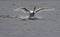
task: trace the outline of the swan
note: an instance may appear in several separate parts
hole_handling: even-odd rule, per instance
[[[20,10],[24,12],[25,13],[29,13],[29,19],[36,16],[34,15],[40,11],[45,10],[50,8],[39,8],[37,10],[35,5],[33,9],[34,10],[29,10],[29,9],[22,7],[24,8],[19,8],[15,9],[15,11],[19,11]],[[52,10],[53,10],[54,9],[52,9]],[[49,11],[49,10],[48,9],[48,11]],[[51,9],[50,9],[50,10],[51,10]]]

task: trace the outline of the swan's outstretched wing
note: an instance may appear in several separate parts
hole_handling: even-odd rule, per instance
[[[25,12],[29,12],[31,11],[25,8],[21,8],[21,11]]]
[[[28,13],[32,11],[25,8],[18,8],[13,11],[21,11],[25,13]]]
[[[40,8],[35,10],[36,13],[40,11],[54,11],[56,9],[52,8],[50,9],[48,8]]]
[[[35,10],[36,13],[42,10],[47,9],[49,8],[40,8]]]

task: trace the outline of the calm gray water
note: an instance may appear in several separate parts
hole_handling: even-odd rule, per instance
[[[0,15],[8,15],[13,16],[17,15],[18,16],[23,16],[27,15],[25,14],[24,13],[20,11],[21,12],[17,12],[13,11],[15,9],[21,7],[25,7],[32,10],[33,7],[35,6],[44,7],[55,8],[55,10],[53,11],[44,11],[42,12],[37,16],[41,17],[39,16],[43,17],[43,19],[37,20],[28,20],[24,21],[19,19],[15,19],[5,18],[0,18],[0,37],[60,37],[60,1],[58,0],[54,0],[56,1],[52,0],[51,1],[49,0],[44,1],[40,0],[42,1],[37,0],[39,1],[35,0],[36,1],[32,0],[34,1],[30,0],[32,1],[27,0],[29,1],[25,0],[27,1],[22,0],[18,1],[20,0],[14,0],[16,1],[12,0],[7,1],[9,0],[0,0]]]

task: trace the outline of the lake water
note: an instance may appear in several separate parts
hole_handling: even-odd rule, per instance
[[[40,0],[34,0],[36,1],[32,0],[31,1],[29,0],[24,0],[26,1],[22,0],[0,0],[0,15],[5,15],[16,16],[20,16],[18,17],[23,16],[25,16],[29,14],[25,14],[21,11],[17,11],[17,12],[13,10],[20,7],[25,7],[29,9],[33,10],[33,7],[36,6],[37,6],[38,9],[38,5],[40,7],[44,7],[53,8],[56,10],[52,11],[44,11],[40,13],[36,14],[39,18],[40,16],[44,18],[37,20],[23,20],[11,18],[1,18],[0,16],[0,37],[60,37],[60,1],[58,0],[53,1],[55,0],[45,0],[47,1],[43,0],[39,1]]]

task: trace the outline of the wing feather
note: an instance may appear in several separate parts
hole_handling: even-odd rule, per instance
[[[25,8],[21,8],[22,10],[22,11],[26,12],[30,12],[31,11]]]
[[[28,12],[32,11],[25,8],[18,8],[13,11],[21,11],[25,13],[30,13]]]
[[[37,10],[36,9],[36,6],[35,5],[33,11]]]
[[[34,11],[36,12],[36,13],[42,10],[47,9],[49,8],[40,8]]]

